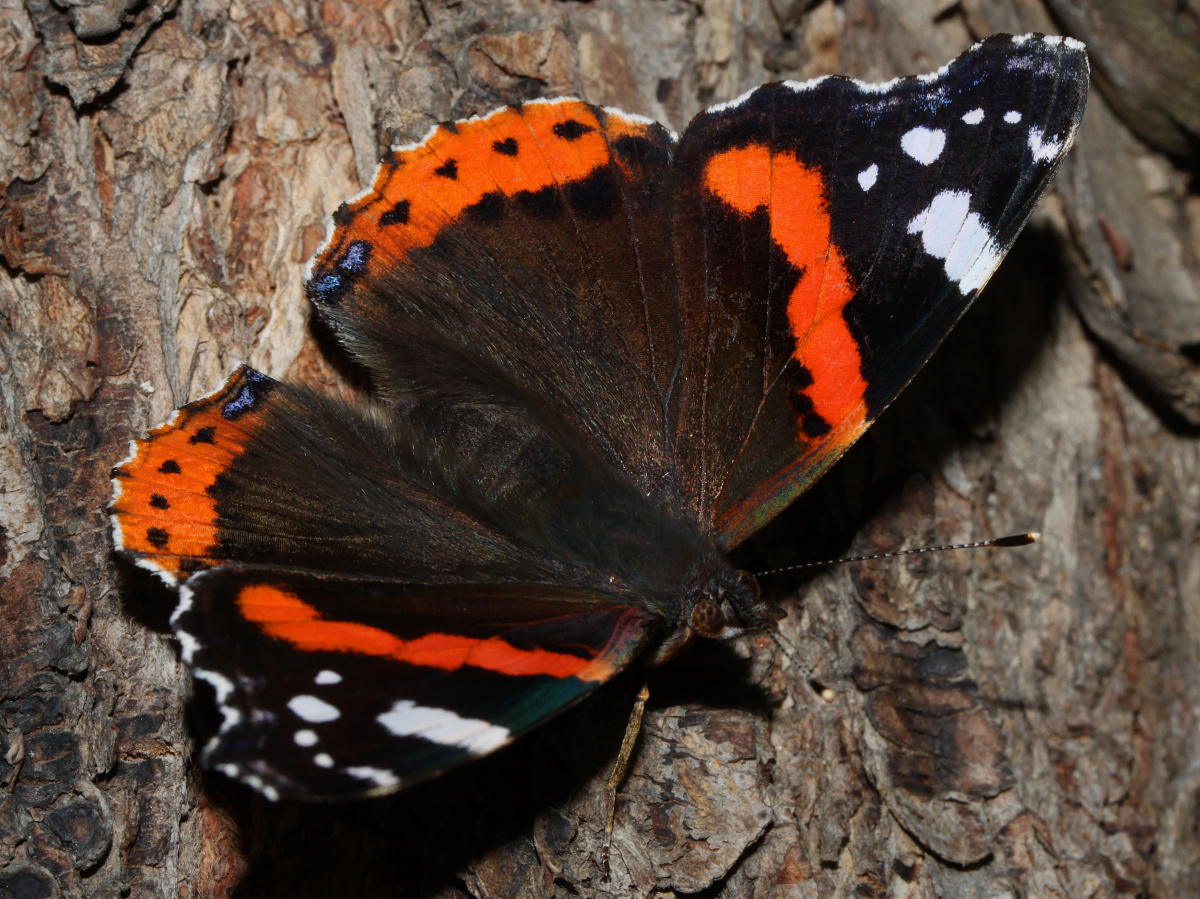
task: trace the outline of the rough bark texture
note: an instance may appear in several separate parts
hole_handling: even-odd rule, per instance
[[[158,0],[0,0],[0,897],[437,895],[442,896],[927,896],[1200,896],[1200,445],[1200,199],[1184,174],[1197,160],[1198,26],[1187,4],[1147,4],[1142,18],[1097,0],[1032,0],[695,0],[504,0]],[[824,482],[741,553],[751,570],[837,554],[1038,528],[1046,539],[1028,550],[911,558],[767,583],[791,608],[779,638],[704,648],[653,675],[647,725],[619,804],[610,881],[599,868],[606,777],[636,685],[632,676],[510,750],[394,798],[349,806],[273,805],[194,764],[194,742],[212,730],[210,697],[197,698],[167,632],[173,597],[141,572],[114,561],[103,506],[127,441],[216,384],[241,358],[272,374],[344,390],[340,352],[311,322],[301,289],[303,263],[323,238],[327,215],[370,177],[380,147],[421,135],[431,123],[539,95],[578,94],[683,127],[696,111],[766,80],[844,71],[873,80],[936,67],[990,31],[1063,30],[1092,42],[1098,83],[1074,154],[1039,214],[975,309],[894,408]]]

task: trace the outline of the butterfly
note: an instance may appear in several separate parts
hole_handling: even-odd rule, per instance
[[[765,85],[699,114],[679,137],[650,119],[572,99],[540,100],[441,126],[385,156],[372,187],[334,212],[329,238],[308,265],[307,293],[316,313],[371,376],[372,398],[349,404],[240,366],[217,392],[189,404],[140,441],[114,472],[111,517],[117,549],[180,591],[172,623],[187,666],[213,687],[224,718],[204,760],[272,798],[347,798],[391,792],[499,748],[582,698],[636,660],[664,663],[696,638],[722,639],[774,625],[781,614],[726,557],[832,466],[909,381],[981,290],[1020,231],[1074,139],[1084,109],[1089,71],[1083,44],[1059,37],[995,35],[936,72],[873,85],[840,76]]]

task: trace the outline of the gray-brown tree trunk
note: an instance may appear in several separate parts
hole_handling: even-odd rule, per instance
[[[1194,180],[1200,131],[1200,40],[1194,6],[1137,0],[949,0],[505,0],[0,0],[0,897],[618,896],[797,897],[1192,897],[1200,894],[1200,200]],[[610,881],[599,868],[606,777],[637,682],[632,675],[507,751],[394,798],[348,805],[275,805],[195,764],[195,741],[213,730],[211,697],[193,688],[168,632],[174,597],[142,572],[114,559],[105,514],[109,471],[131,439],[218,384],[238,359],[278,376],[343,391],[338,347],[311,323],[301,278],[331,211],[369,180],[381,147],[421,136],[430,124],[540,95],[578,94],[683,127],[698,110],[768,80],[844,72],[872,80],[933,69],[991,31],[1068,32],[1092,45],[1095,86],[1075,152],[1007,263],[961,326],[898,403],[822,483],[740,553],[752,570],[833,555],[1039,529],[1045,540],[1030,549],[917,557],[764,581],[790,610],[778,638],[702,648],[651,676],[652,701],[633,768],[620,796]]]

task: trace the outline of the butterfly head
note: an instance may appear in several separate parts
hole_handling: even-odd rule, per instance
[[[729,640],[751,631],[774,628],[786,613],[776,606],[761,601],[758,582],[750,574],[726,566],[697,578],[695,588],[689,591],[682,605],[675,631],[665,639],[653,657],[652,664],[660,664],[675,656],[696,636],[713,639]]]
[[[691,608],[689,626],[697,635],[717,639],[731,639],[748,631],[774,627],[785,613],[777,607],[761,601],[758,582],[748,573],[726,567],[711,577],[703,587]]]

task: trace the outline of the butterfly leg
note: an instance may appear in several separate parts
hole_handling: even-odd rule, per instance
[[[618,755],[606,785],[606,789],[608,800],[602,861],[605,881],[609,876],[609,864],[618,790],[625,780],[641,728],[646,703],[649,697],[648,685],[643,684],[636,697]]]

